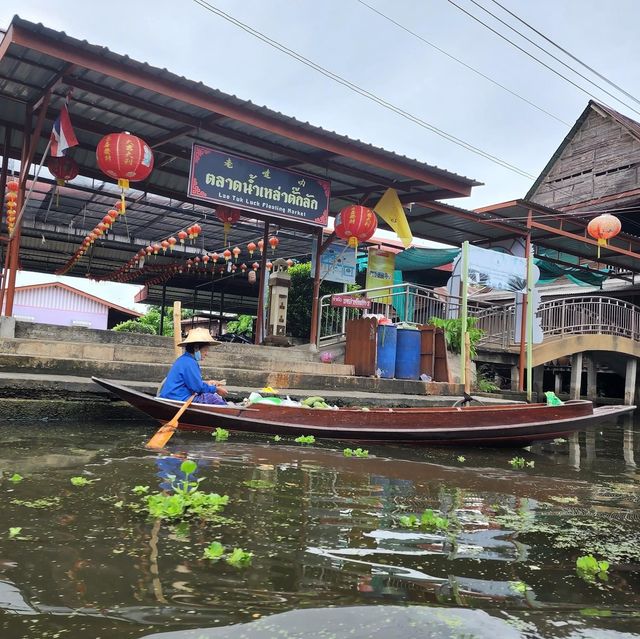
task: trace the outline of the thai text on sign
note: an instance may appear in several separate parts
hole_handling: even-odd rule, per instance
[[[361,309],[370,309],[372,304],[371,300],[365,297],[355,297],[336,294],[331,296],[331,306],[334,307],[360,308]]]
[[[300,223],[318,226],[326,226],[329,212],[330,182],[307,174],[285,170],[259,162],[221,152],[211,148],[194,144],[192,150],[188,195],[197,199],[224,204],[235,208],[267,214],[272,217],[293,219]]]

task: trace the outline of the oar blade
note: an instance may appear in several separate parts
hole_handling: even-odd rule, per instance
[[[196,396],[195,393],[182,405],[174,417],[169,421],[159,428],[152,438],[146,443],[146,448],[153,449],[160,449],[164,448],[177,429],[180,417],[189,406]]]

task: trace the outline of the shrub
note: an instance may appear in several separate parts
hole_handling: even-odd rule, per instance
[[[123,322],[122,322],[113,327],[112,331],[113,330],[117,332],[123,332],[145,334],[156,334],[156,330],[148,324],[143,323],[138,320],[128,320]]]

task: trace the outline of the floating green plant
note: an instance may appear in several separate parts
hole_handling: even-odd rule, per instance
[[[536,462],[532,461],[527,462],[524,458],[520,457],[513,457],[508,463],[514,468],[519,468],[521,469],[527,467],[533,468]]]
[[[305,435],[297,437],[294,441],[297,443],[306,444],[311,444],[315,443],[315,437],[312,435],[308,435],[304,436]]]
[[[9,539],[14,539],[21,533],[22,529],[22,527],[10,527],[8,533]]]
[[[422,528],[430,530],[445,530],[449,528],[451,522],[446,518],[438,515],[432,510],[427,508],[419,517],[415,515],[402,516],[399,518],[399,522],[403,527],[412,528]]]
[[[145,485],[137,485],[131,490],[136,494],[145,494],[149,492],[149,486]]]
[[[579,576],[588,581],[594,582],[597,576],[602,581],[606,581],[608,578],[608,574],[609,562],[603,560],[601,561],[597,560],[593,555],[585,555],[579,557],[576,561],[576,570]]]
[[[511,590],[518,594],[525,594],[529,588],[525,582],[519,581],[512,581],[508,583]]]
[[[98,479],[91,480],[81,476],[75,476],[70,478],[70,481],[73,486],[79,487],[83,487],[90,484],[94,483]]]
[[[272,440],[278,442],[282,440],[282,437],[278,435],[275,435]]]
[[[253,556],[253,553],[245,551],[240,548],[235,548],[231,554],[225,558],[227,563],[236,567],[242,567],[246,566],[250,564]]]
[[[463,463],[466,461],[466,457],[461,455],[456,458],[458,462]]]
[[[25,478],[24,477],[17,473],[14,473],[11,477],[7,478],[12,482],[17,483],[23,480]]]
[[[358,457],[365,458],[369,456],[369,451],[361,448],[352,449],[350,448],[345,448],[343,451],[343,455],[346,457],[351,457],[353,456]]]
[[[203,557],[210,560],[216,561],[220,559],[223,555],[225,550],[224,546],[218,541],[214,541],[205,548]]]
[[[226,441],[229,437],[229,431],[225,429],[219,427],[218,426],[212,434],[216,441]]]
[[[53,496],[55,497],[48,497],[31,500],[12,499],[11,502],[13,504],[35,509],[52,509],[60,506],[61,497]]]

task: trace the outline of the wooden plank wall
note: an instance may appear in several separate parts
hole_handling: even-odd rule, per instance
[[[553,208],[560,209],[567,206],[629,191],[640,188],[640,141],[629,133],[627,129],[609,117],[604,117],[595,111],[592,111],[546,175],[531,199],[535,202]]]

